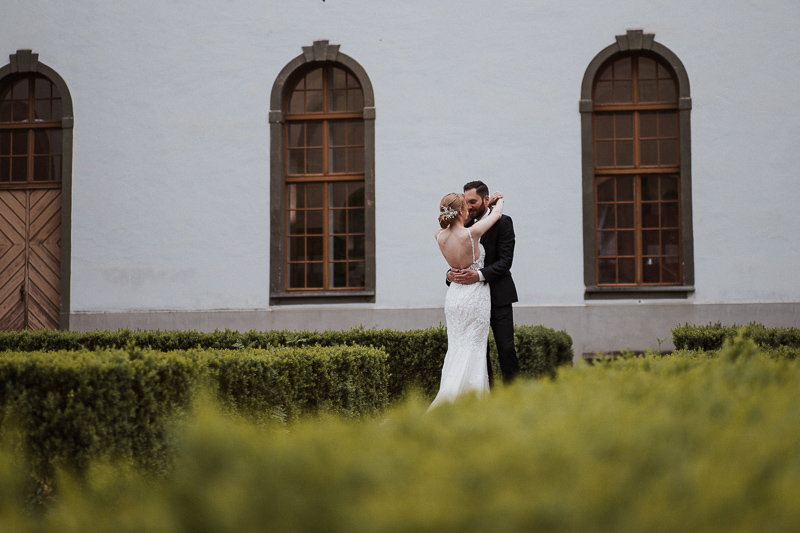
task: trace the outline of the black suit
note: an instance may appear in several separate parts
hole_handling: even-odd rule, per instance
[[[518,298],[514,282],[510,270],[512,264],[515,245],[515,236],[512,219],[503,214],[500,219],[486,231],[480,240],[485,250],[485,266],[481,270],[485,281],[489,283],[491,294],[491,313],[490,324],[495,338],[501,370],[505,383],[510,381],[519,373],[519,365],[514,342],[514,325],[512,303],[517,302]],[[487,345],[487,361],[490,379],[492,379],[492,370]]]

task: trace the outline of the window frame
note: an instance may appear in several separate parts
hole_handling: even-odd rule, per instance
[[[579,108],[581,119],[584,268],[585,299],[637,299],[686,298],[694,292],[694,275],[691,182],[690,118],[691,104],[689,81],[685,68],[677,56],[668,49],[654,40],[654,34],[646,34],[641,30],[628,30],[627,34],[616,36],[616,42],[602,50],[589,64],[583,78]],[[677,85],[677,97],[680,185],[680,245],[682,249],[682,278],[678,285],[630,285],[598,286],[597,281],[597,244],[595,183],[594,124],[595,112],[604,109],[613,109],[614,106],[596,106],[593,101],[593,91],[596,77],[612,58],[636,53],[656,58],[669,66],[674,74]]]
[[[353,59],[339,51],[339,45],[332,45],[327,41],[315,41],[312,46],[302,47],[303,53],[287,64],[279,74],[272,88],[269,117],[270,127],[270,305],[293,304],[342,303],[373,303],[375,299],[375,250],[374,131],[375,111],[372,85],[364,69]],[[286,135],[286,99],[290,83],[300,74],[326,64],[343,68],[355,77],[361,87],[363,95],[363,109],[359,117],[363,120],[364,132],[364,179],[365,285],[363,289],[340,289],[286,290],[286,264],[288,250],[286,240],[286,206],[285,190],[288,177]],[[350,114],[342,113],[342,118],[347,118]],[[333,181],[341,179],[338,175]]]

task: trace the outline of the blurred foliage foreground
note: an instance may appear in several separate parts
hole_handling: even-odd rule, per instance
[[[254,424],[222,414],[211,401],[196,403],[191,415],[175,425],[177,462],[170,474],[153,480],[125,464],[96,462],[79,479],[57,471],[55,492],[33,509],[19,501],[31,481],[16,458],[10,430],[0,460],[0,530],[59,532],[239,532],[262,531],[344,532],[585,531],[633,532],[682,531],[791,531],[800,521],[800,361],[760,351],[753,342],[740,337],[714,352],[678,352],[666,357],[647,355],[560,369],[557,380],[523,380],[480,401],[469,397],[426,414],[427,401],[411,397],[376,418],[347,421],[335,416],[301,420],[294,425]]]

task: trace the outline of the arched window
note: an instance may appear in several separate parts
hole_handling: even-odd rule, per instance
[[[585,75],[581,106],[583,117],[585,276],[588,297],[621,297],[651,295],[663,297],[679,297],[691,291],[693,282],[691,223],[691,200],[688,80],[678,58],[641,31],[631,31],[595,58]]]
[[[272,184],[271,188],[272,222],[271,303],[335,301],[374,301],[374,111],[371,85],[361,66],[324,41],[318,41],[284,69],[273,88],[272,135]]]
[[[69,308],[69,228],[71,197],[72,104],[66,84],[53,70],[38,62],[38,56],[25,49],[10,56],[10,64],[0,69],[0,330],[68,328]]]

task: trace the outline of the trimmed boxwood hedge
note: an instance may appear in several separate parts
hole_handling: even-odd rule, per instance
[[[753,322],[745,326],[736,325],[724,326],[719,322],[703,326],[684,324],[671,329],[672,339],[676,349],[697,350],[716,350],[721,348],[725,340],[733,340],[741,330],[745,338],[750,338],[759,346],[771,348],[777,348],[781,346],[792,348],[800,348],[800,329],[792,327],[785,328],[781,327],[769,328],[761,324]]]
[[[355,345],[381,347],[387,352],[390,377],[389,394],[392,400],[400,399],[413,389],[417,389],[427,396],[435,396],[440,380],[440,371],[447,348],[447,335],[444,326],[421,330],[403,331],[369,329],[358,327],[342,331],[291,331],[285,330],[240,332],[229,330],[206,333],[195,331],[133,331],[126,329],[115,331],[70,332],[47,330],[12,332],[0,332],[0,350],[27,351],[47,351],[116,348],[124,347],[130,343],[160,351],[202,349],[269,348],[279,346],[317,345],[324,346]],[[538,326],[515,326],[515,341],[520,361],[522,375],[534,378],[554,376],[558,366],[571,363],[573,357],[572,340],[568,333]],[[490,347],[495,375],[499,375],[494,342],[490,337]]]
[[[293,420],[304,414],[316,414],[323,410],[349,417],[369,416],[381,411],[388,403],[386,354],[379,349],[357,346],[325,347],[286,347],[269,349],[162,351],[138,348],[131,344],[125,349],[109,349],[45,352],[0,352],[0,428],[12,426],[22,435],[23,447],[34,471],[45,477],[57,463],[79,472],[85,470],[92,460],[107,457],[128,459],[151,472],[164,471],[171,458],[166,425],[183,411],[202,390],[206,389],[217,396],[228,410],[251,419],[273,416]]]

